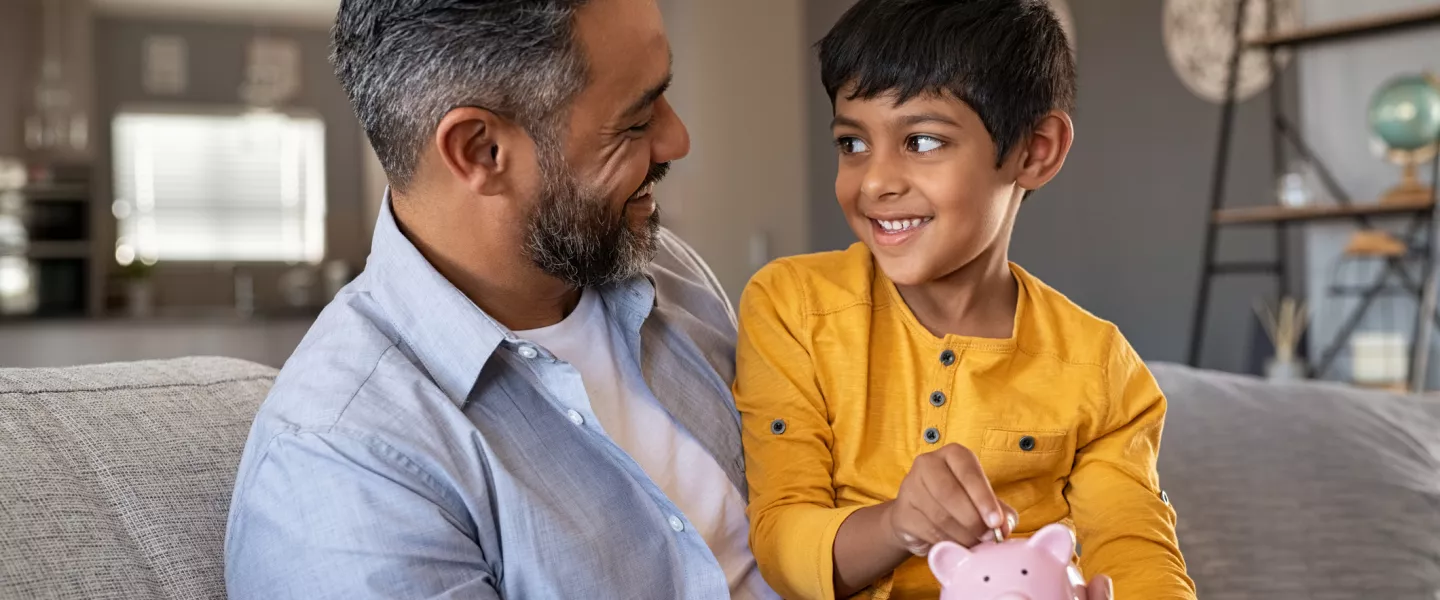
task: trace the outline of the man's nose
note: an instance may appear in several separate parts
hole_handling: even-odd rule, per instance
[[[656,103],[656,116],[657,122],[652,144],[652,162],[659,163],[671,162],[684,158],[690,152],[690,136],[686,127],[667,99],[662,96]]]

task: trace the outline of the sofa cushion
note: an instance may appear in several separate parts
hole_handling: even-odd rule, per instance
[[[0,551],[0,598],[225,598],[222,549],[227,510],[238,462],[251,422],[275,375],[272,369],[233,359],[194,358],[166,361],[35,370],[0,369]]]
[[[1278,385],[1247,377],[1216,374],[1170,365],[1153,365],[1153,371],[1170,401],[1159,466],[1162,482],[1177,511],[1181,547],[1202,599],[1211,600],[1255,599],[1436,598],[1440,587],[1440,405],[1431,400],[1315,383]]]

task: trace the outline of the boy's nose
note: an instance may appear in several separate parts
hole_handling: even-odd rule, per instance
[[[876,156],[871,159],[861,184],[863,193],[869,198],[878,200],[886,197],[904,195],[906,184],[903,175],[893,161],[881,156]]]

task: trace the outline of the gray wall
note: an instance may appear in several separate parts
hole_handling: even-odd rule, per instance
[[[1162,43],[1161,2],[1154,0],[1108,0],[1104,2],[1072,1],[1078,41],[1080,89],[1075,115],[1077,141],[1063,172],[1050,186],[1032,196],[1020,213],[1011,258],[1097,315],[1115,322],[1146,360],[1184,361],[1188,345],[1188,332],[1197,286],[1220,108],[1191,95],[1171,71]],[[1252,331],[1252,299],[1275,294],[1274,285],[1263,279],[1232,277],[1217,281],[1202,363],[1208,367],[1239,371],[1245,367]],[[1267,96],[1263,94],[1239,107],[1229,192],[1229,205],[1267,203],[1272,195]],[[841,247],[853,239],[834,206],[832,183],[835,166],[828,134],[829,105],[816,78],[811,94],[811,127],[813,246],[816,251]],[[1238,232],[1221,236],[1222,255],[1264,259],[1274,246],[1269,236]],[[808,17],[811,37],[818,40],[848,4],[848,0],[811,0]]]
[[[0,0],[0,156],[20,157],[36,161],[58,161],[69,162],[90,160],[90,151],[62,150],[44,154],[28,151],[24,143],[24,121],[34,108],[35,88],[41,69],[45,24],[41,7],[47,5],[55,9],[59,21],[55,24],[59,37],[55,50],[62,65],[61,80],[71,96],[72,109],[85,114],[93,108],[91,60],[92,50],[91,10],[86,2],[74,0]]]
[[[807,83],[807,154],[810,194],[809,213],[811,224],[811,250],[818,251],[844,248],[853,243],[855,238],[839,209],[834,196],[834,181],[837,167],[836,150],[832,142],[831,123],[833,108],[820,80],[818,55],[813,47],[853,3],[855,0],[807,0],[805,4],[805,42],[812,46],[807,53],[807,70],[804,75]]]
[[[1440,28],[1430,27],[1306,49],[1300,67],[1302,128],[1317,151],[1355,202],[1372,202],[1399,181],[1400,169],[1373,154],[1365,115],[1372,94],[1384,82],[1397,74],[1440,70]],[[1345,224],[1312,228],[1309,233],[1309,292],[1312,298],[1324,299],[1344,246],[1354,228]],[[1434,0],[1307,0],[1305,18],[1312,24],[1435,5]],[[1414,303],[1407,298],[1381,298],[1360,326],[1359,331],[1409,332],[1414,324]],[[1356,304],[1354,299],[1334,298],[1318,302],[1311,343],[1315,355],[1335,337],[1341,322]],[[1339,275],[1347,284],[1370,282],[1376,274],[1372,264],[1351,263]],[[1350,366],[1347,350],[1337,362],[1331,377],[1348,377]],[[1440,378],[1440,353],[1432,349],[1431,388]],[[1423,168],[1421,178],[1428,181],[1430,172]],[[1402,229],[1403,222],[1390,224],[1392,229]]]
[[[288,38],[298,42],[302,55],[302,87],[291,107],[316,111],[324,120],[326,131],[327,193],[326,257],[347,261],[357,272],[368,250],[368,226],[362,188],[362,133],[342,90],[334,78],[328,62],[328,34],[322,30],[136,20],[104,17],[96,25],[97,165],[101,206],[110,206],[110,123],[116,112],[126,105],[167,105],[239,108],[239,90],[244,78],[245,58],[248,41],[258,33]],[[233,295],[229,277],[208,265],[163,264],[157,272],[158,300],[161,304],[199,305],[229,303]],[[186,40],[189,54],[189,89],[179,96],[154,97],[143,89],[142,50],[145,38],[152,35],[176,35]],[[253,265],[245,267],[255,273],[257,301],[263,305],[277,302],[275,282],[284,265]],[[114,242],[114,219],[99,219],[101,238]]]
[[[33,96],[31,91],[38,68],[39,54],[39,28],[40,14],[38,4],[32,0],[2,0],[0,4],[0,156],[14,156],[20,154],[24,148],[23,139],[23,121]]]

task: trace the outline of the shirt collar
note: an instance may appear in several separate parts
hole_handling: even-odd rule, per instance
[[[382,308],[400,336],[443,392],[458,405],[464,405],[484,366],[502,345],[519,343],[516,334],[484,312],[434,268],[399,228],[393,213],[390,193],[388,188],[380,208],[367,270],[373,269],[375,278],[369,291]],[[653,278],[648,272],[643,277],[599,290],[606,304],[633,319],[632,325],[638,336],[638,324],[648,317],[658,300]]]

